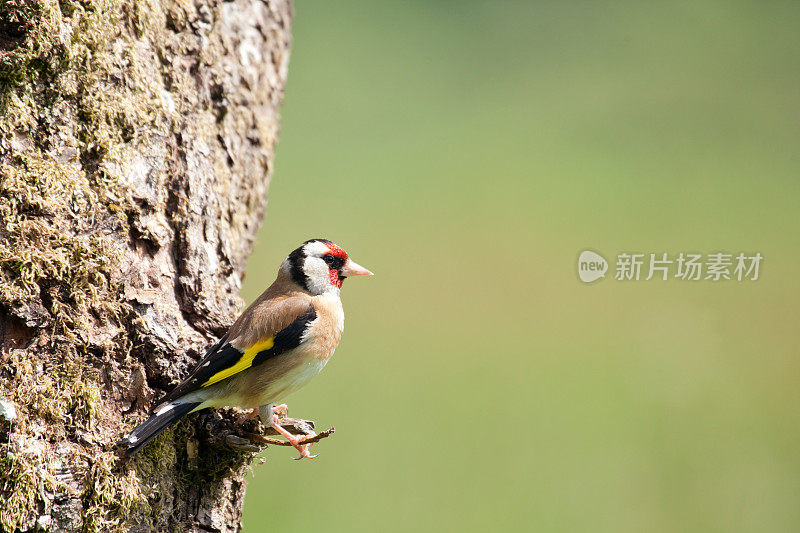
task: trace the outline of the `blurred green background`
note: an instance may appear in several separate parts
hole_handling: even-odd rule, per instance
[[[334,359],[314,382],[288,400],[291,414],[337,427],[337,435],[314,447],[318,460],[294,462],[294,450],[271,448],[253,471],[245,505],[245,531],[486,531],[504,528],[564,532],[800,531],[799,289],[800,238],[800,5],[796,2],[454,2],[332,2],[297,0],[289,81],[268,214],[250,263],[242,296],[251,302],[271,280],[285,255],[307,237],[329,237],[377,276],[346,281],[343,292],[348,327]],[[720,252],[762,253],[761,279],[755,282],[614,281],[613,262],[619,252]],[[586,286],[577,279],[576,256],[586,247],[599,251],[613,264],[606,279]]]

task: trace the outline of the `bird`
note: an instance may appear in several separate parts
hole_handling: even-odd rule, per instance
[[[187,414],[211,407],[236,406],[254,410],[265,424],[271,426],[301,453],[297,459],[317,457],[309,453],[309,444],[303,444],[304,436],[295,436],[280,425],[275,410],[287,408],[275,403],[304,386],[321,371],[336,350],[344,328],[344,315],[340,293],[345,278],[353,276],[374,275],[369,270],[354,262],[341,247],[326,239],[309,239],[289,254],[281,264],[276,279],[238,318],[223,337],[207,351],[188,376],[154,406],[149,417],[120,441],[126,457],[134,455],[163,431]]]

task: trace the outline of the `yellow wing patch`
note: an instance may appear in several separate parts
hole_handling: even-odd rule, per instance
[[[274,337],[269,338],[258,342],[244,351],[240,359],[234,365],[219,372],[210,377],[201,387],[207,387],[244,370],[250,367],[255,357],[259,352],[272,348],[274,344]]]

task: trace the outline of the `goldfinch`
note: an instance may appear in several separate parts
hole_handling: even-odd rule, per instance
[[[187,378],[155,406],[150,417],[121,441],[127,456],[131,456],[171,425],[187,414],[209,407],[237,406],[245,408],[257,408],[262,421],[276,429],[300,452],[300,457],[314,457],[307,452],[309,445],[280,426],[274,411],[274,403],[302,387],[321,371],[334,352],[344,328],[344,314],[339,292],[346,277],[373,274],[369,270],[355,263],[342,248],[326,239],[311,239],[290,253],[280,266],[276,280],[248,307],[219,341],[209,349]]]

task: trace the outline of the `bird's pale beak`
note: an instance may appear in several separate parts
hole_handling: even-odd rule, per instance
[[[346,277],[364,275],[374,275],[371,271],[359,265],[350,259],[348,258],[347,262],[343,266],[340,271],[342,275]]]

